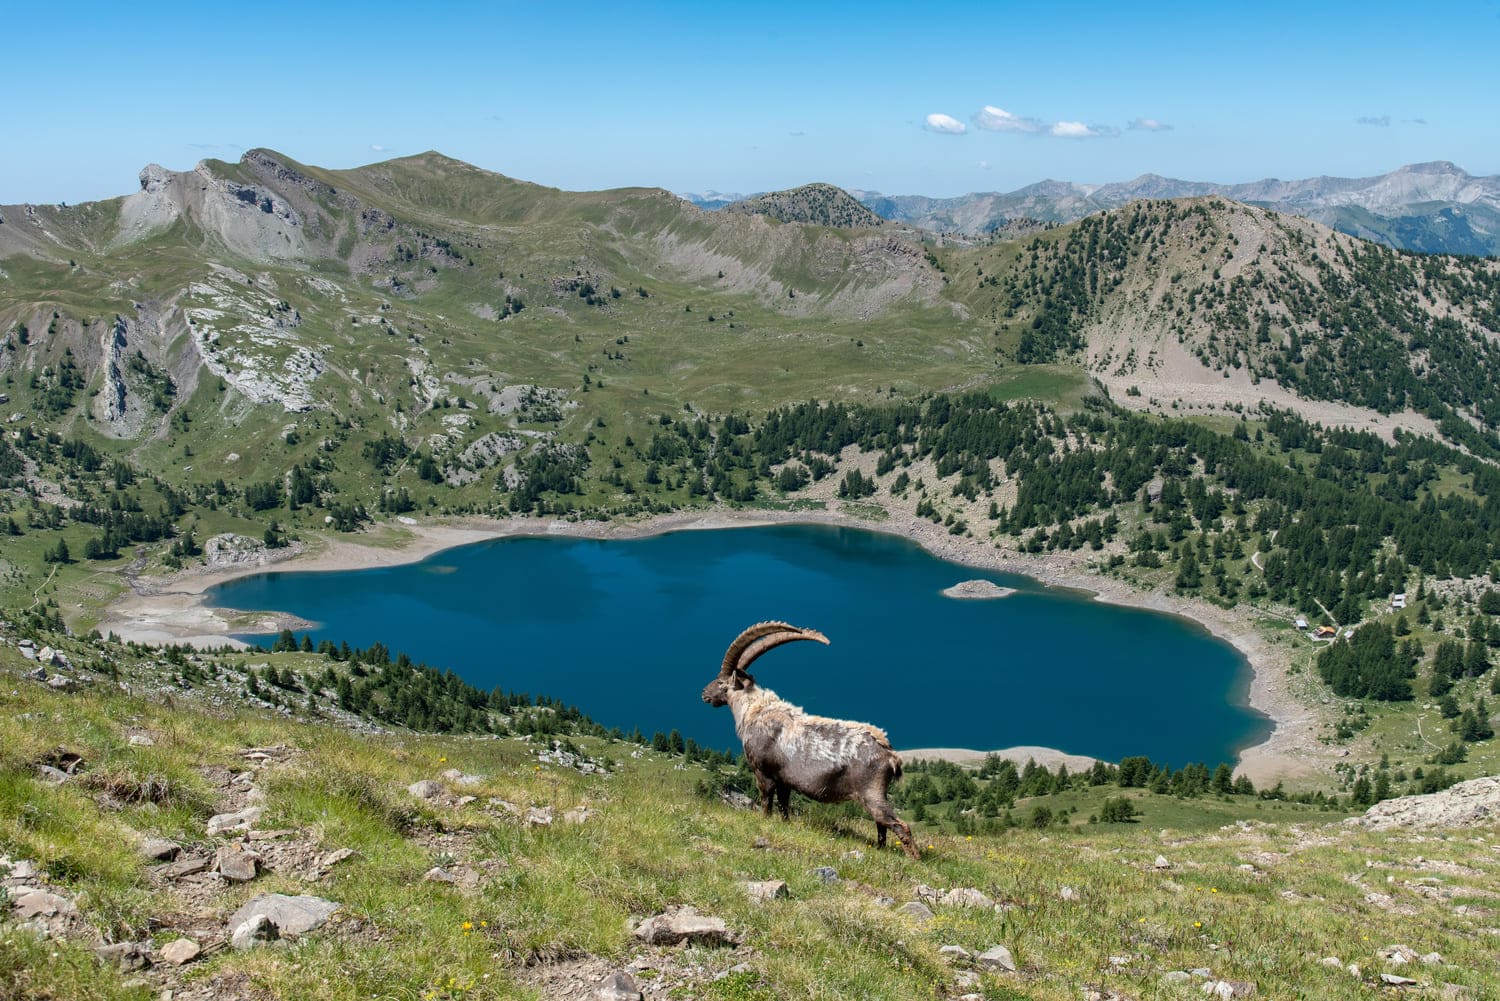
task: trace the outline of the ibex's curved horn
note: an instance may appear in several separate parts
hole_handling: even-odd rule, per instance
[[[796,628],[787,623],[778,621],[768,621],[755,624],[745,629],[730,645],[724,657],[721,667],[721,675],[727,675],[735,669],[743,652],[756,640],[771,634],[787,631],[795,631]]]
[[[826,644],[830,642],[825,635],[815,630],[798,628],[783,622],[763,622],[750,627],[740,634],[727,650],[721,670],[721,675],[727,675],[736,670],[744,671],[758,658],[767,651],[785,643],[801,640],[810,640]]]

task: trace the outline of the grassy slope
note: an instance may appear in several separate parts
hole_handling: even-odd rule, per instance
[[[527,983],[593,956],[615,965],[643,953],[682,998],[907,998],[959,991],[938,946],[1008,944],[1021,964],[1021,975],[985,975],[981,989],[990,998],[1076,999],[1087,986],[1164,999],[1198,997],[1196,984],[1163,985],[1163,972],[1205,966],[1224,978],[1254,981],[1267,996],[1365,997],[1382,965],[1374,952],[1391,941],[1442,953],[1449,967],[1404,969],[1425,983],[1456,982],[1488,997],[1500,987],[1481,929],[1500,861],[1476,832],[1417,838],[1279,821],[1184,833],[1202,822],[1148,801],[1146,824],[1011,832],[999,839],[931,836],[921,862],[871,848],[869,824],[830,810],[783,825],[694,796],[699,772],[615,743],[600,750],[622,766],[609,778],[536,763],[532,749],[517,741],[351,733],[333,726],[234,712],[206,726],[196,709],[107,690],[61,695],[16,677],[22,662],[11,648],[0,653],[0,854],[35,860],[107,937],[127,941],[161,918],[157,946],[178,936],[171,925],[205,925],[186,903],[156,888],[130,844],[137,831],[197,843],[217,795],[202,769],[244,770],[244,748],[286,743],[294,753],[256,776],[269,808],[261,828],[287,828],[317,852],[348,847],[359,853],[314,887],[281,872],[217,892],[211,906],[221,915],[260,891],[318,892],[344,904],[345,917],[291,949],[240,954],[218,950],[171,978],[267,997],[534,997]],[[0,993],[39,998],[145,998],[152,992],[91,961],[80,943],[39,945],[20,930],[0,925]],[[680,902],[725,918],[753,952],[645,950],[631,943],[625,921]],[[877,899],[912,900],[918,885],[975,887],[1012,907],[1000,913],[938,906],[936,921],[916,923]],[[484,776],[475,805],[454,809],[418,803],[403,787],[451,767]],[[598,812],[584,824],[530,828],[480,807],[491,797],[562,810],[587,803]],[[104,776],[116,791],[153,776],[172,790],[160,805],[101,811],[87,786]],[[85,776],[56,788],[33,778],[29,765],[56,746],[84,754]],[[475,864],[491,858],[501,863],[472,893],[420,879],[431,865]],[[790,899],[753,905],[738,884],[744,879],[785,879]],[[1362,966],[1363,981],[1317,963],[1325,954]],[[127,733],[153,733],[155,747],[128,747]],[[824,885],[810,869],[835,866],[842,881]],[[1151,868],[1158,852],[1172,861],[1167,872]],[[742,961],[750,971],[710,979]]]

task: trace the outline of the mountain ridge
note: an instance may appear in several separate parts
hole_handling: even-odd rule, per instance
[[[947,199],[859,190],[854,196],[885,218],[934,231],[980,236],[1018,216],[1052,222],[1068,222],[1139,199],[1219,196],[1310,218],[1337,230],[1402,249],[1490,256],[1500,253],[1500,175],[1472,176],[1451,162],[1438,160],[1405,165],[1384,174],[1358,178],[1323,176],[1288,181],[1272,178],[1233,184],[1185,180],[1149,173],[1122,182],[1087,184],[1047,179],[1007,192],[976,192]]]

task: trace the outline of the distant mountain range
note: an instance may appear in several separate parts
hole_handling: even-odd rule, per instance
[[[1435,253],[1500,256],[1500,176],[1476,177],[1445,160],[1404,166],[1386,174],[1362,178],[1319,177],[1287,181],[1272,179],[1236,184],[1189,181],[1147,174],[1128,181],[1099,185],[1046,180],[1007,193],[989,192],[946,198],[855,191],[851,194],[882,218],[933,231],[979,236],[1003,229],[1018,220],[1063,223],[1142,199],[1164,199],[1215,195],[1312,219],[1343,232],[1403,249]],[[680,196],[704,208],[715,209],[743,200],[743,196],[710,192]]]

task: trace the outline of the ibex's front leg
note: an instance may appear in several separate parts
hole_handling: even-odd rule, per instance
[[[862,803],[875,821],[877,828],[877,847],[884,847],[886,828],[893,830],[906,853],[913,858],[919,858],[920,854],[909,826],[902,822],[883,796],[872,793],[861,798]]]
[[[784,820],[789,820],[789,807],[790,797],[792,790],[789,785],[782,783],[778,783],[776,790],[777,799],[780,812]]]

